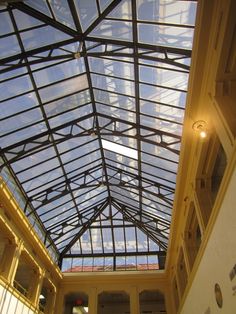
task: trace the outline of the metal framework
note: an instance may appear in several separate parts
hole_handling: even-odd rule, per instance
[[[0,175],[5,179],[29,220],[54,258],[65,271],[72,271],[78,265],[118,269],[118,265],[126,265],[127,270],[140,264],[163,269],[167,249],[181,141],[181,136],[190,64],[196,5],[196,1],[154,1],[128,0],[86,1],[74,0],[32,1],[21,2],[9,1],[8,5],[0,4],[0,95],[1,138],[0,143]]]

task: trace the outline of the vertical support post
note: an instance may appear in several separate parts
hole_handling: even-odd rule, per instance
[[[139,294],[138,290],[136,286],[132,287],[131,286],[130,293],[130,313],[133,314],[140,314],[139,298]]]
[[[29,286],[29,293],[28,297],[31,301],[34,306],[37,307],[39,303],[39,297],[40,295],[43,282],[43,276],[42,272],[38,269],[33,269],[32,272],[31,280]]]
[[[62,301],[59,305],[62,307],[57,307],[58,311],[55,309],[56,305],[56,289],[57,288],[53,287],[49,289],[48,288],[47,294],[47,298],[46,305],[44,313],[46,314],[57,313],[59,314],[60,313],[62,314],[63,312],[64,300],[64,295],[63,297],[61,301]]]
[[[188,278],[191,272],[191,269],[189,261],[189,259],[187,251],[185,239],[185,235],[183,235],[183,241],[182,245],[183,253],[183,257],[185,262],[187,274]]]
[[[45,311],[46,314],[49,313],[54,313],[63,314],[64,312],[65,293],[63,289],[61,288],[60,288],[57,293],[56,297],[56,301],[54,307],[54,311],[48,312],[50,311]]]
[[[89,314],[97,314],[98,298],[97,293],[97,289],[95,287],[91,287],[89,293],[88,300]]]
[[[23,242],[21,241],[17,242],[19,243],[14,242],[10,239],[6,244],[5,246],[1,264],[0,267],[0,271],[3,276],[9,283],[9,284],[13,285],[15,276],[19,262],[20,257],[23,247]]]

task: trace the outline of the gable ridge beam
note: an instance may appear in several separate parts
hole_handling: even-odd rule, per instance
[[[110,12],[123,0],[113,0],[111,3],[99,16],[87,29],[84,33],[84,35],[85,37],[94,30],[94,29]]]
[[[146,228],[133,218],[133,216],[128,214],[126,210],[126,212],[123,210],[121,205],[113,201],[113,203],[112,203],[115,208],[121,212],[124,217],[125,217],[135,225],[133,226],[135,226],[145,234],[151,239],[160,247],[165,251],[167,250],[167,244],[163,242],[151,233]],[[162,237],[166,237],[161,234],[160,235]]]
[[[109,204],[109,199],[108,197],[105,201],[97,211],[95,211],[92,217],[88,220],[84,226],[79,232],[69,243],[63,250],[60,254],[60,260],[61,260],[69,249],[71,249],[71,248],[82,235],[89,227],[97,218]]]

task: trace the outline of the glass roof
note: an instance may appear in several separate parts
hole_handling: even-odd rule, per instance
[[[0,5],[0,160],[1,174],[54,260],[61,266],[63,271],[98,270],[164,269],[175,190],[190,64],[197,2],[188,0],[98,0],[52,0],[29,0]]]

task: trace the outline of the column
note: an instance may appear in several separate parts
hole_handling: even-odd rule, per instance
[[[139,292],[137,288],[138,287],[131,287],[130,292],[130,313],[133,314],[140,314],[139,303]]]
[[[39,303],[39,298],[41,291],[44,277],[42,271],[41,271],[38,269],[34,269],[30,272],[32,272],[31,279],[29,286],[28,293],[28,297],[29,299],[35,307],[37,307]]]
[[[97,288],[93,287],[91,287],[89,292],[88,299],[89,314],[97,314]]]
[[[59,303],[61,306],[59,309],[58,307],[56,308],[60,310],[58,311],[57,312],[55,308],[56,306],[56,288],[54,287],[47,289],[47,296],[46,305],[44,313],[47,314],[58,313],[62,314],[63,313],[64,299],[64,295],[61,299],[62,303],[59,302]]]
[[[20,256],[23,248],[23,244],[20,240],[19,243],[16,243],[11,240],[8,240],[8,244],[7,242],[4,249],[3,256],[1,266],[1,273],[10,284],[13,285],[14,280],[18,265]]]
[[[64,290],[61,288],[60,288],[57,293],[56,297],[56,301],[54,307],[54,311],[50,312],[45,312],[48,313],[52,313],[63,314],[64,312],[64,308],[65,294]]]
[[[185,263],[187,274],[188,278],[190,274],[191,272],[191,268],[190,266],[189,257],[186,246],[186,241],[185,239],[186,235],[183,235],[184,240],[182,244],[183,254],[183,256]]]

